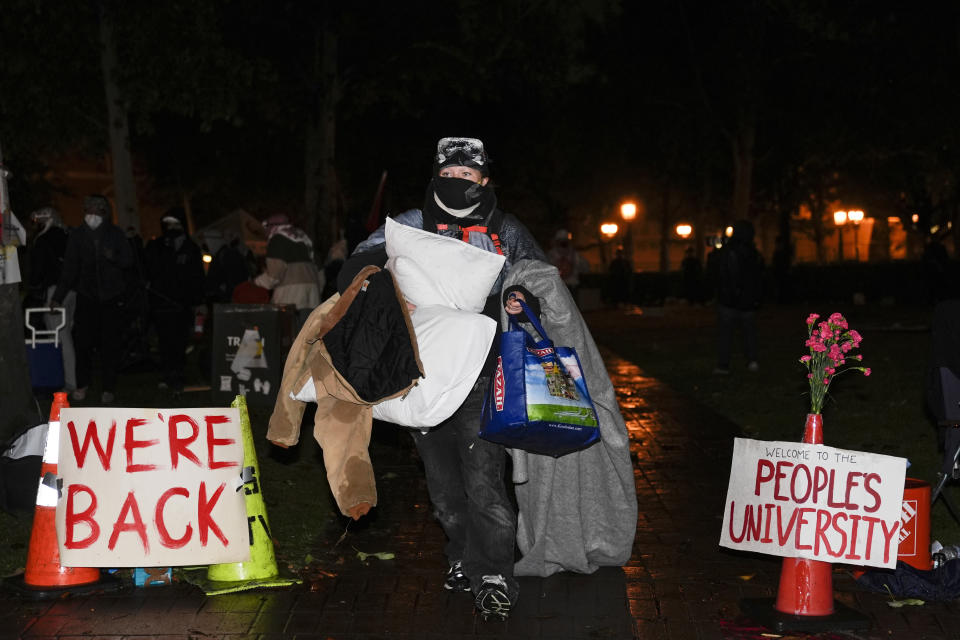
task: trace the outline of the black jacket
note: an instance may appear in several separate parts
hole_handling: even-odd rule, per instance
[[[68,236],[66,230],[56,225],[52,225],[37,236],[30,253],[30,288],[39,290],[42,297],[49,286],[58,284],[61,278]]]
[[[54,301],[61,302],[68,291],[75,290],[78,294],[104,301],[113,299],[124,294],[126,289],[125,271],[133,266],[133,252],[123,231],[106,219],[95,231],[84,223],[69,234],[65,255],[62,275],[53,297]]]
[[[182,235],[178,237],[163,236],[152,240],[146,245],[144,258],[147,278],[150,286],[149,302],[153,310],[183,310],[203,302],[204,292],[204,273],[201,250],[188,236]]]

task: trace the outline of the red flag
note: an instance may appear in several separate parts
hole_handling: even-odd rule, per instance
[[[388,172],[384,170],[381,177],[371,208],[364,225],[368,233],[375,231],[380,225],[382,202],[383,193]]]

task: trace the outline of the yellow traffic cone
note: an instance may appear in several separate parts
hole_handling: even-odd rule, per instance
[[[209,565],[206,579],[211,582],[202,585],[207,595],[212,595],[262,587],[283,586],[299,583],[300,579],[279,577],[268,520],[259,480],[260,474],[245,397],[238,395],[230,406],[239,409],[244,452],[243,475],[246,508],[250,538],[250,560],[246,562]]]

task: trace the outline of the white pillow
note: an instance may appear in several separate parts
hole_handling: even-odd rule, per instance
[[[435,426],[452,415],[461,405],[471,390],[480,372],[497,328],[496,321],[483,315],[436,305],[418,307],[411,312],[411,319],[416,336],[424,375],[405,397],[398,397],[373,405],[373,416],[378,419],[409,427],[425,428]]]
[[[481,312],[504,264],[504,256],[490,252],[462,241],[404,225],[388,218],[385,229],[386,249],[388,260],[386,267],[393,275],[404,296],[417,307],[438,304],[466,311]]]

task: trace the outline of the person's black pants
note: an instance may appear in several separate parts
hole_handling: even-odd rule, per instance
[[[184,384],[186,358],[185,354],[193,319],[190,308],[175,310],[160,310],[154,312],[154,320],[158,336],[160,354],[162,379],[175,391],[182,391]]]
[[[93,351],[99,352],[103,392],[114,392],[116,388],[117,370],[121,355],[122,343],[120,338],[123,328],[123,300],[120,296],[104,301],[78,293],[74,322],[74,338],[77,359],[76,368],[77,388],[81,389],[89,386],[92,380],[93,360]]]
[[[518,594],[518,584],[513,574],[517,518],[507,494],[504,478],[507,455],[502,446],[479,438],[482,404],[490,378],[481,377],[458,410],[447,420],[424,434],[417,430],[410,430],[425,468],[428,490],[435,514],[448,538],[445,552],[450,565],[460,560],[476,594],[485,575],[501,575],[505,579],[510,595],[514,597]]]

